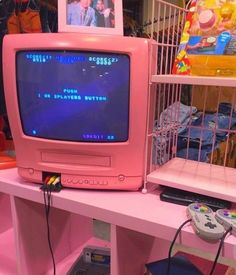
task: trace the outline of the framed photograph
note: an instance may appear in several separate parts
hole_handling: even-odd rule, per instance
[[[76,32],[91,33],[108,34],[123,35],[123,19],[122,0],[58,0],[58,32]]]

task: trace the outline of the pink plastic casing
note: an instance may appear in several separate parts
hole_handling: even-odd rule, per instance
[[[147,124],[149,93],[149,57],[151,46],[151,42],[145,39],[117,36],[93,35],[89,35],[74,33],[59,33],[55,34],[36,34],[6,35],[4,39],[3,52],[4,84],[7,108],[16,151],[18,172],[24,178],[30,181],[42,183],[42,171],[57,173],[61,173],[61,181],[64,186],[79,188],[114,189],[135,190],[142,186],[145,171],[145,167],[146,142],[151,143],[147,139]],[[129,138],[127,142],[113,143],[97,143],[75,142],[52,140],[33,137],[25,135],[22,129],[18,105],[16,79],[16,52],[22,50],[77,50],[111,52],[128,54],[131,60],[130,71],[130,99],[129,122]]]

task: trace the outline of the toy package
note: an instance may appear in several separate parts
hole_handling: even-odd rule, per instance
[[[236,76],[236,0],[192,0],[189,9],[186,20],[177,55],[175,61],[173,71],[174,74],[219,76]]]

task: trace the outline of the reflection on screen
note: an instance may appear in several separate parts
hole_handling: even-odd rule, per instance
[[[19,107],[23,130],[26,135],[50,139],[74,141],[105,142],[119,142],[128,140],[129,116],[129,97],[130,61],[128,55],[118,54],[110,54],[94,52],[50,51],[22,51],[17,53],[17,83]]]

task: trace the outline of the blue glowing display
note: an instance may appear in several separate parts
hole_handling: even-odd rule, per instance
[[[90,56],[89,59],[89,61],[95,63],[97,65],[106,66],[110,66],[114,63],[119,61],[120,60],[116,57],[112,57],[96,56]]]
[[[88,140],[103,141],[114,141],[116,140],[114,135],[109,135],[93,134],[83,134],[83,136],[84,140]]]
[[[38,94],[38,98],[44,99],[57,100],[61,100],[76,101],[80,100],[81,101],[98,101],[100,102],[107,101],[107,96],[89,95],[81,96],[81,95],[76,93],[76,94],[71,93],[71,94],[66,92],[62,93],[58,92],[39,92]]]
[[[18,98],[23,131],[26,135],[31,136],[50,139],[87,142],[124,142],[128,140],[129,118],[130,64],[130,60],[128,56],[124,54],[74,51],[22,51],[17,53],[17,78]]]

